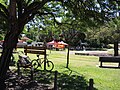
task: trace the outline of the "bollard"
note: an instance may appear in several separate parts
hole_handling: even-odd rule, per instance
[[[89,79],[89,90],[93,90],[93,79]]]
[[[55,72],[54,83],[54,90],[57,90],[57,76],[58,72],[56,70]]]

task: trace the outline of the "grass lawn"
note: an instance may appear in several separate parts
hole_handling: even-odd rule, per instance
[[[91,78],[94,80],[94,87],[98,90],[120,90],[120,76],[119,78],[120,73],[120,69],[106,68],[101,68],[97,67],[99,66],[99,57],[95,56],[90,56],[76,55],[73,53],[72,52],[74,51],[70,51],[70,55],[69,59],[70,59],[69,65],[69,69],[65,68],[66,66],[67,51],[51,51],[51,54],[49,50],[48,49],[47,53],[49,54],[48,59],[52,61],[53,62],[55,66],[54,71],[57,70],[59,72],[72,75],[80,75],[84,76],[87,81]],[[38,58],[35,56],[37,55],[30,54],[27,55],[32,59]],[[115,64],[108,63],[105,65],[114,65],[118,66]],[[15,58],[17,58],[17,56],[15,53]],[[18,50],[20,50],[19,48]],[[22,48],[21,50],[23,50]]]

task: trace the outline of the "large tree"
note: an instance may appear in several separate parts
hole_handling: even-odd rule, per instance
[[[3,45],[3,49],[2,54],[0,60],[0,89],[3,90],[5,89],[5,84],[4,84],[6,73],[9,67],[10,60],[14,47],[15,49],[18,41],[18,38],[24,27],[26,23],[27,23],[31,20],[36,16],[38,15],[39,16],[51,14],[54,17],[58,14],[56,13],[54,13],[54,9],[51,7],[50,3],[53,2],[58,3],[54,5],[53,4],[54,8],[57,4],[59,8],[59,3],[65,10],[67,9],[69,13],[75,13],[71,16],[74,18],[76,17],[81,18],[79,19],[83,21],[85,20],[87,21],[92,20],[96,20],[101,22],[105,22],[105,19],[107,19],[107,16],[111,14],[111,10],[115,7],[113,6],[116,5],[116,1],[112,2],[112,0],[75,0],[0,0],[0,15],[7,21],[8,25],[7,33],[5,37]],[[59,24],[55,19],[53,20]]]

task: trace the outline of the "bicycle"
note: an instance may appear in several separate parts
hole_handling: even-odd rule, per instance
[[[41,55],[37,55],[37,59],[32,60],[31,62],[34,69],[35,70],[39,69],[38,68],[38,67],[42,68],[42,65],[45,61],[45,59],[43,58],[38,57]],[[54,67],[54,65],[52,61],[50,61],[46,58],[46,70],[48,71],[52,71]],[[43,61],[40,59],[44,59]]]

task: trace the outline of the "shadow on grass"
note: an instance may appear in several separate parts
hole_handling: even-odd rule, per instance
[[[32,81],[30,79],[29,75],[25,76],[27,75],[24,75],[20,77],[16,76],[16,73],[13,74],[13,77],[11,74],[10,76],[6,81],[7,88],[13,88],[13,90],[54,90],[54,82],[55,72],[51,72],[43,71],[37,70],[39,71],[34,72],[34,77]],[[73,71],[69,69],[68,69],[70,73],[69,74],[61,73],[58,72],[57,77],[57,86],[58,90],[88,90],[88,82],[85,78],[84,76],[80,75],[72,75],[72,73]],[[98,90],[96,89],[94,88],[94,90]]]

